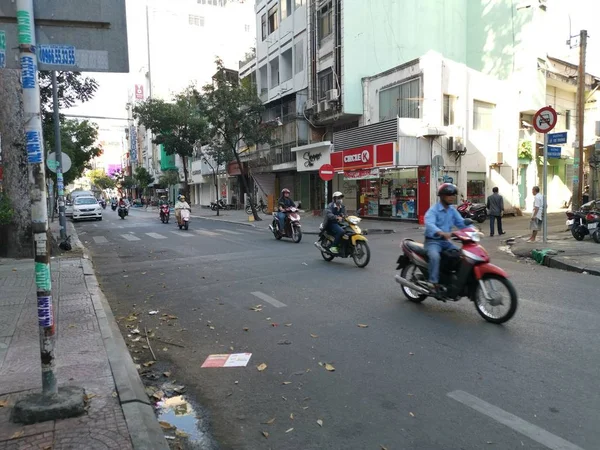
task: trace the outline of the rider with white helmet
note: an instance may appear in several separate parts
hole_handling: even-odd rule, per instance
[[[345,215],[346,211],[343,202],[344,196],[342,192],[337,191],[333,193],[332,200],[333,200],[328,206],[326,210],[326,216],[324,225],[328,232],[334,235],[335,239],[330,248],[330,252],[335,254],[339,253],[338,247],[344,234],[343,228],[339,225],[339,221],[341,221]]]

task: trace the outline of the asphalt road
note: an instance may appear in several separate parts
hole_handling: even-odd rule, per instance
[[[102,287],[116,316],[125,316],[137,307],[145,326],[154,327],[161,338],[183,344],[156,355],[173,367],[173,374],[210,413],[211,432],[222,449],[518,449],[600,449],[598,370],[600,366],[598,278],[522,263],[497,250],[499,238],[483,240],[495,263],[508,270],[520,296],[520,306],[513,320],[502,326],[488,324],[479,316],[470,302],[442,303],[429,299],[419,305],[407,302],[393,278],[399,243],[403,237],[419,237],[413,225],[406,234],[368,236],[373,256],[368,267],[360,270],[348,259],[326,263],[313,245],[316,236],[305,236],[301,244],[275,240],[271,234],[244,226],[197,219],[182,233],[172,224],[162,225],[156,216],[136,210],[124,221],[107,209],[103,222],[77,223],[78,235],[91,252]],[[244,368],[199,368],[209,354],[229,353],[252,352],[250,363]],[[160,317],[164,312],[179,317],[167,325]],[[336,368],[331,373],[318,363],[328,363]],[[147,312],[156,308],[161,313],[151,317]],[[256,369],[260,363],[268,365],[264,372]],[[250,308],[262,303],[261,312]]]

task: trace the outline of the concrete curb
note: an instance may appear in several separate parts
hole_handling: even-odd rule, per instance
[[[580,267],[573,264],[569,264],[563,261],[558,260],[556,256],[552,255],[546,255],[543,261],[543,265],[552,268],[578,273],[586,273],[595,276],[600,276],[600,271],[593,269],[589,269],[585,267]]]
[[[90,294],[108,358],[120,403],[127,425],[133,448],[141,450],[169,450],[169,447],[145,391],[143,383],[134,364],[107,300],[99,286],[88,250],[83,245],[79,239],[73,224],[69,223],[67,227],[73,244],[82,249],[83,253],[81,260],[86,285]]]

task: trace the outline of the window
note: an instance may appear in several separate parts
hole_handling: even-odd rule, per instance
[[[473,130],[477,130],[488,131],[493,130],[494,122],[495,104],[487,103],[482,101],[474,100],[473,105]]]
[[[281,54],[281,64],[280,62],[281,70],[281,81],[283,82],[287,81],[291,79],[293,75],[293,66],[292,47]]]
[[[295,7],[296,9],[302,6],[303,6],[304,2],[304,0],[295,0]]]
[[[454,122],[454,116],[455,102],[456,98],[452,96],[444,94],[443,99],[443,125],[446,126],[452,125],[456,122]]]
[[[294,44],[294,73],[297,74],[304,70],[304,50],[303,41],[301,41]]]
[[[274,88],[280,84],[279,62],[279,58],[274,58],[270,63],[270,83],[269,87],[270,89]]]
[[[333,29],[333,24],[332,7],[331,3],[329,3],[319,10],[318,15],[318,22],[319,40],[323,40],[323,39],[331,34]]]
[[[279,21],[278,9],[276,5],[269,10],[268,15],[268,31],[269,35],[278,29]]]
[[[203,27],[204,25],[204,17],[200,16],[193,15],[189,15],[188,19],[189,25]]]
[[[566,130],[570,130],[571,128],[571,114],[570,110],[567,110],[565,113],[565,128]],[[569,184],[568,186],[570,186]]]
[[[250,26],[249,24],[245,24],[244,27],[244,31],[246,32],[250,32]]]
[[[263,14],[261,18],[261,24],[262,36],[262,40],[264,41],[268,35],[267,30],[267,18],[266,14]]]
[[[381,121],[393,119],[397,117],[406,118],[420,118],[420,107],[421,103],[420,84],[420,79],[418,78],[400,84],[391,88],[380,91],[379,96],[379,120]]]
[[[292,9],[292,1],[294,0],[281,0],[281,18],[282,20],[292,15],[293,10]]]
[[[333,81],[333,73],[330,68],[325,71],[319,73],[319,99],[326,99],[326,92],[334,88]]]

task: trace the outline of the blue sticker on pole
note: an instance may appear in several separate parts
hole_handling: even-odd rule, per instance
[[[33,57],[27,55],[21,56],[21,65],[22,73],[21,71],[22,79],[22,87],[25,89],[33,89],[35,88],[37,68]]]
[[[52,296],[46,296],[37,298],[38,322],[39,326],[47,328],[53,326],[53,317]]]
[[[28,163],[33,164],[42,162],[42,150],[40,133],[37,131],[26,131],[26,146],[28,159]]]
[[[76,50],[74,46],[60,45],[40,45],[38,48],[38,59],[40,63],[51,65],[72,66],[76,66]]]
[[[6,66],[6,55],[5,51],[1,51],[0,49],[0,69],[5,68]]]

